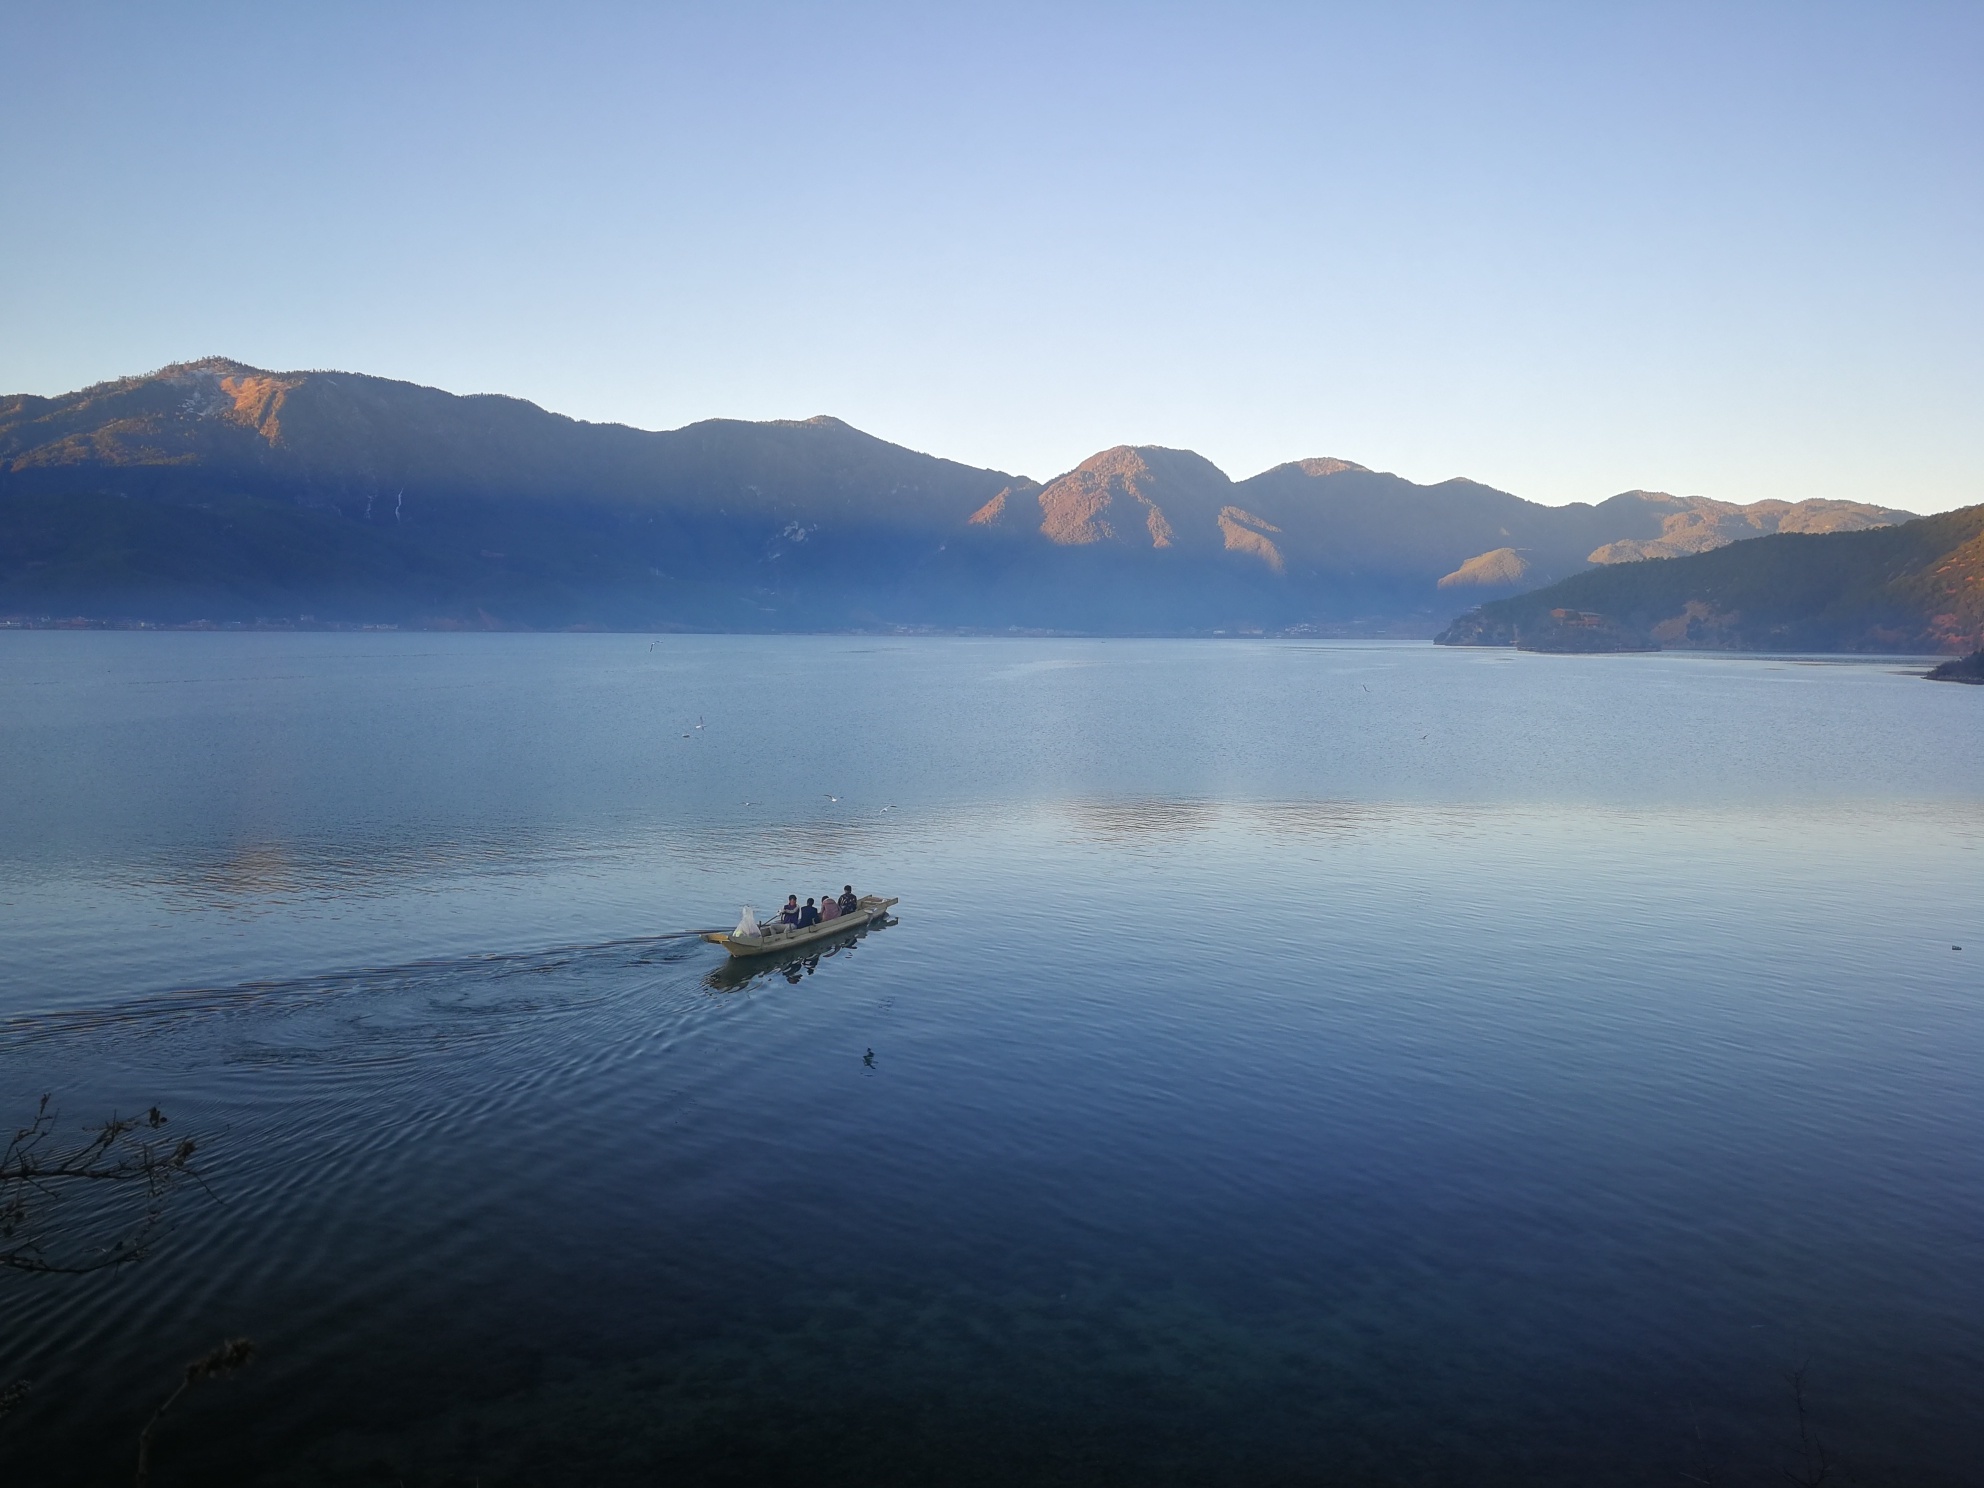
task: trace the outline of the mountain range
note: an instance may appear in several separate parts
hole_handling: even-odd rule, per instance
[[[1435,639],[1450,645],[1510,645],[1544,651],[1611,651],[1661,648],[1828,652],[1961,653],[1984,647],[1984,504],[1880,529],[1828,534],[1782,534],[1690,556],[1596,568],[1538,590],[1481,605],[1456,621]],[[1945,675],[1968,679],[1955,668]]]
[[[1910,513],[1880,504],[1834,501],[1731,503],[1633,490],[1597,503],[1547,507],[1463,478],[1425,486],[1336,457],[1295,460],[1238,482],[1192,451],[1121,445],[1045,483],[892,446],[830,417],[756,423],[716,419],[661,433],[573,420],[507,396],[465,396],[350,372],[274,372],[211,358],[58,396],[0,398],[0,616],[172,624],[240,622],[518,628],[769,630],[920,628],[1148,633],[1234,632],[1431,635],[1462,609],[1565,579],[1779,533],[1853,532],[1907,521]]]

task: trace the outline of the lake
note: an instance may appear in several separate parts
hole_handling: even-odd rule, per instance
[[[198,1147],[206,1190],[180,1185],[148,1258],[84,1277],[0,1273],[0,1379],[32,1382],[0,1426],[9,1483],[126,1482],[140,1429],[192,1358],[233,1334],[257,1340],[251,1369],[193,1387],[158,1428],[154,1484],[1116,1483],[1589,1484],[1776,1481],[1817,1461],[1895,1485],[1976,1483],[1984,1429],[1984,689],[1924,684],[1904,661],[1683,656],[1553,657],[1389,642],[30,632],[0,636],[0,1124],[20,1125],[49,1091],[67,1129],[157,1104]],[[685,932],[848,884],[901,898],[896,922],[815,960],[754,974]]]

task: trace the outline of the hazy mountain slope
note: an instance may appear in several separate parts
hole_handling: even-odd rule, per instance
[[[1192,452],[1127,446],[1102,452],[1043,487],[1029,484],[1004,491],[971,519],[978,529],[1012,535],[1036,531],[1058,546],[1148,555],[1153,576],[1182,554],[1232,560],[1200,578],[1212,591],[1192,597],[1270,627],[1358,615],[1429,619],[1471,595],[1517,592],[1607,561],[1593,549],[1673,540],[1682,523],[1701,548],[1775,530],[1781,520],[1818,528],[1834,522],[1861,527],[1906,518],[1908,513],[1857,503],[1759,503],[1753,508],[1650,492],[1628,492],[1597,505],[1548,507],[1463,479],[1425,487],[1336,458],[1292,462],[1238,483]],[[1240,582],[1253,586],[1251,607],[1230,591]],[[1264,575],[1285,581],[1285,587],[1261,586]]]
[[[271,374],[211,360],[54,399],[14,398],[0,404],[0,610],[49,610],[169,619],[315,615],[320,619],[414,623],[453,618],[481,623],[736,626],[860,624],[907,589],[912,601],[930,563],[1007,476],[904,450],[830,419],[760,424],[716,420],[661,434],[570,420],[511,398],[469,397],[348,373]],[[115,515],[107,496],[147,505],[142,516]],[[209,519],[218,502],[230,514],[231,530]],[[254,544],[222,539],[248,527],[259,535]]]
[[[1855,532],[1774,535],[1690,556],[1593,569],[1543,589],[1484,605],[1462,617],[1436,639],[1454,645],[1522,645],[1542,649],[1611,649],[1607,646],[1566,646],[1585,630],[1622,644],[1656,644],[1673,647],[1832,651],[1965,652],[1984,644],[1984,505],[1893,526]]]
[[[1594,538],[1614,539],[1652,528],[1633,502],[1547,507],[1475,482],[1457,479],[1423,487],[1391,475],[1333,461],[1284,464],[1239,484],[1241,503],[1281,528],[1292,569],[1344,577],[1426,580],[1434,586],[1478,555],[1509,547],[1521,554],[1531,583],[1543,582],[1584,567]]]
[[[315,618],[317,622],[762,629],[921,626],[1160,632],[1254,629],[1429,635],[1469,599],[1517,592],[1586,568],[1595,551],[1741,535],[1781,524],[1886,521],[1887,509],[1846,503],[1744,508],[1634,491],[1594,506],[1547,507],[1462,479],[1424,487],[1335,458],[1292,462],[1238,483],[1193,452],[1122,445],[1045,484],[901,449],[830,418],[762,423],[714,420],[663,433],[571,420],[510,397],[456,395],[391,380],[334,372],[273,373],[214,358],[53,398],[0,399],[0,613],[169,621]]]
[[[10,491],[72,489],[79,474],[97,488],[135,495],[209,491],[217,484],[333,508],[343,514],[380,520],[402,490],[422,496],[630,501],[772,517],[861,515],[950,530],[1010,477],[901,449],[828,418],[761,424],[719,419],[661,433],[571,420],[517,399],[488,395],[460,396],[406,383],[342,373],[267,374],[218,359],[93,388],[62,399],[16,398],[0,401],[0,479]]]
[[[1591,563],[1606,564],[1679,556],[1709,551],[1736,541],[1777,533],[1820,533],[1861,530],[1910,520],[1913,513],[1852,502],[1813,500],[1796,503],[1768,500],[1744,506],[1697,497],[1679,498],[1653,492],[1630,492],[1663,513],[1659,537],[1646,540],[1618,539],[1590,553]]]

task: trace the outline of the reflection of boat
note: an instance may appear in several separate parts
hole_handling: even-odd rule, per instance
[[[860,897],[854,910],[804,928],[773,924],[758,926],[755,934],[732,931],[704,932],[704,940],[721,945],[734,957],[770,956],[797,950],[851,931],[862,930],[883,917],[899,899],[869,895]],[[755,923],[747,918],[746,924]]]
[[[858,921],[842,930],[840,919],[830,923],[835,932],[782,952],[754,953],[726,958],[704,976],[704,985],[713,991],[728,992],[742,989],[775,974],[796,985],[817,970],[821,962],[843,952],[850,953],[873,930],[897,923],[892,917],[883,914],[871,920]]]

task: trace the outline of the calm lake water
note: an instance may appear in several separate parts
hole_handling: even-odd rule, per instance
[[[128,1482],[139,1429],[191,1357],[237,1333],[262,1347],[252,1370],[193,1389],[159,1430],[155,1484],[1116,1483],[1656,1484],[1777,1482],[1799,1447],[1792,1370],[1825,1446],[1869,1483],[1977,1484],[1984,1465],[1984,689],[1925,685],[1904,664],[1689,656],[1545,657],[1421,646],[1226,642],[7,633],[0,643],[0,1123],[16,1125],[49,1090],[69,1127],[157,1103],[201,1142],[210,1195],[182,1188],[156,1253],[112,1275],[0,1278],[0,1378],[33,1385],[0,1426],[0,1478],[46,1485]],[[901,897],[898,922],[812,964],[731,977],[717,947],[663,936],[846,884]]]

